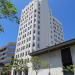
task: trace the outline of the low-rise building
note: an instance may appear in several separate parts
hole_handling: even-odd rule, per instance
[[[47,62],[48,62],[49,66],[48,64],[48,68],[45,69],[43,68],[39,70],[38,75],[50,75],[48,74],[53,75],[75,75],[75,66],[74,68],[74,72],[68,72],[64,71],[63,66],[65,67],[71,65],[75,65],[75,39],[73,39],[59,44],[57,45],[52,46],[41,50],[35,51],[30,54],[32,56],[39,56],[41,60],[43,60]],[[29,75],[36,75],[34,70],[31,71],[33,72]]]
[[[5,65],[10,63],[11,62],[11,58],[13,58],[14,57],[16,44],[15,42],[11,42],[9,43],[5,46],[0,48],[0,63],[1,63]]]

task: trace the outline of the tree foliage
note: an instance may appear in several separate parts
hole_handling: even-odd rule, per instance
[[[20,71],[26,72],[26,69],[27,71],[29,67],[28,68],[28,63],[32,63],[32,67],[31,65],[30,67],[34,68],[32,69],[35,70],[36,74],[37,75],[39,70],[42,68],[47,68],[48,67],[48,63],[42,60],[37,56],[35,56],[30,59],[32,60],[24,59],[12,59],[12,62],[9,64],[3,67],[3,75],[7,75],[5,74],[9,75],[7,74],[10,73],[13,66],[14,70],[16,70],[18,72],[22,72]]]
[[[17,21],[15,22],[19,24],[19,18],[17,16],[17,10],[14,4],[8,0],[0,0],[0,19],[8,19],[13,21]],[[1,29],[0,27],[0,31],[3,31],[2,27]]]
[[[27,66],[28,61],[25,59],[16,59],[13,64],[14,69],[17,71],[24,71],[29,68]]]
[[[5,65],[2,69],[2,75],[9,75],[9,74],[11,71],[13,67],[15,71],[16,70],[18,72],[23,71],[24,72],[28,69],[27,65],[28,61],[25,59],[26,60],[22,59],[10,59],[12,60],[10,64]]]
[[[16,13],[17,15],[17,10],[14,4],[13,5],[10,1],[6,0],[0,0],[0,19],[4,18],[8,19],[7,18],[11,20],[15,19],[16,21],[18,19]]]
[[[70,72],[74,72],[75,65],[68,65],[70,66],[63,67],[63,71]]]
[[[11,58],[11,63],[9,64],[4,65],[2,69],[2,75],[9,75],[9,74],[11,71],[13,65],[14,59],[15,58]]]
[[[34,71],[35,69],[36,75],[37,75],[40,69],[43,68],[47,68],[48,67],[48,63],[47,62],[40,59],[41,58],[37,56],[33,56],[31,59],[32,67]]]

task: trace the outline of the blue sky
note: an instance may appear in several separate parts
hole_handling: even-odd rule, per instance
[[[49,6],[52,10],[53,15],[60,21],[61,21],[62,25],[63,25],[64,33],[64,37],[65,41],[70,39],[75,38],[75,0],[49,0],[48,4],[49,2]],[[12,22],[8,20],[0,20],[0,23],[2,23],[4,28],[5,28],[5,32],[4,33],[0,33],[0,46],[6,45],[8,42],[15,42],[17,38],[18,30],[19,25],[18,25],[14,22]],[[24,6],[26,5],[32,0],[11,0],[15,5],[16,6],[18,11],[18,15],[20,16],[22,8],[26,7]]]

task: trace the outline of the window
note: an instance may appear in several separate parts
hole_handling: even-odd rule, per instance
[[[29,36],[29,32],[28,31],[27,36]]]
[[[19,75],[22,75],[22,71],[19,71]]]
[[[39,14],[38,17],[39,18],[40,18]]]
[[[36,25],[37,24],[34,24],[34,28]]]
[[[20,52],[20,47],[19,50]]]
[[[40,10],[40,7],[37,8]]]
[[[22,43],[23,45],[23,40]]]
[[[27,30],[28,29],[25,29],[25,33]]]
[[[32,26],[32,24],[30,27],[31,30]]]
[[[40,6],[40,3],[37,5]]]
[[[40,21],[38,21],[38,24],[40,24]]]
[[[31,18],[32,20],[32,15]]]
[[[40,14],[39,10],[38,13],[39,14]]]
[[[35,36],[33,36],[33,40],[35,40]]]
[[[23,49],[21,46],[21,51]]]
[[[27,55],[27,50],[25,53],[26,57]]]
[[[51,44],[53,44],[53,41],[51,41]]]
[[[22,54],[22,58],[24,55],[24,51]]]
[[[38,36],[38,41],[40,41],[40,38]]]
[[[17,73],[15,69],[13,72],[13,75],[17,75]]]
[[[24,51],[25,47],[24,45],[22,49],[23,49]]]
[[[24,34],[23,37],[24,39]]]
[[[30,33],[31,35],[31,30]]]
[[[36,14],[33,16],[36,17]]]
[[[40,48],[40,45],[38,43],[37,47]]]
[[[19,59],[19,55],[18,53],[18,57]]]
[[[33,11],[36,12],[36,9]]]
[[[51,34],[51,38],[54,38],[52,36]]]
[[[31,37],[29,37],[29,42],[31,39]]]
[[[25,39],[24,42],[25,44]]]
[[[40,33],[40,31],[38,31],[38,36]]]
[[[32,32],[35,33],[35,30]]]
[[[28,43],[28,39],[27,37],[27,41]]]
[[[30,44],[29,42],[29,46],[30,48]]]
[[[31,22],[32,24],[32,19]]]
[[[28,75],[28,70],[27,68],[24,72],[24,75]]]
[[[28,55],[30,52],[31,51],[28,51]]]
[[[40,29],[40,26],[38,24],[38,29]]]
[[[25,36],[26,38],[26,33]]]
[[[36,19],[34,19],[34,22],[36,22]]]
[[[35,44],[33,41],[33,46],[34,48]]]
[[[66,67],[72,65],[73,65],[72,60],[70,49],[71,48],[65,48],[61,50],[61,54],[63,66]],[[64,75],[74,75],[74,72],[65,71],[67,72],[65,72],[64,70]]]
[[[27,23],[26,26],[27,28]]]
[[[30,29],[28,26],[28,31]]]

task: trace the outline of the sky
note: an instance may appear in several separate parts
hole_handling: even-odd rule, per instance
[[[65,41],[75,38],[75,0],[48,0],[49,7],[52,11],[54,17],[55,16],[62,24],[64,32],[64,39]],[[9,42],[16,42],[18,33],[18,29],[19,25],[14,22],[12,22],[8,20],[0,20],[0,22],[3,26],[5,31],[2,33],[0,33],[0,46],[4,46]],[[32,0],[11,0],[15,5],[18,11],[18,15],[20,18],[21,14],[21,10]]]

